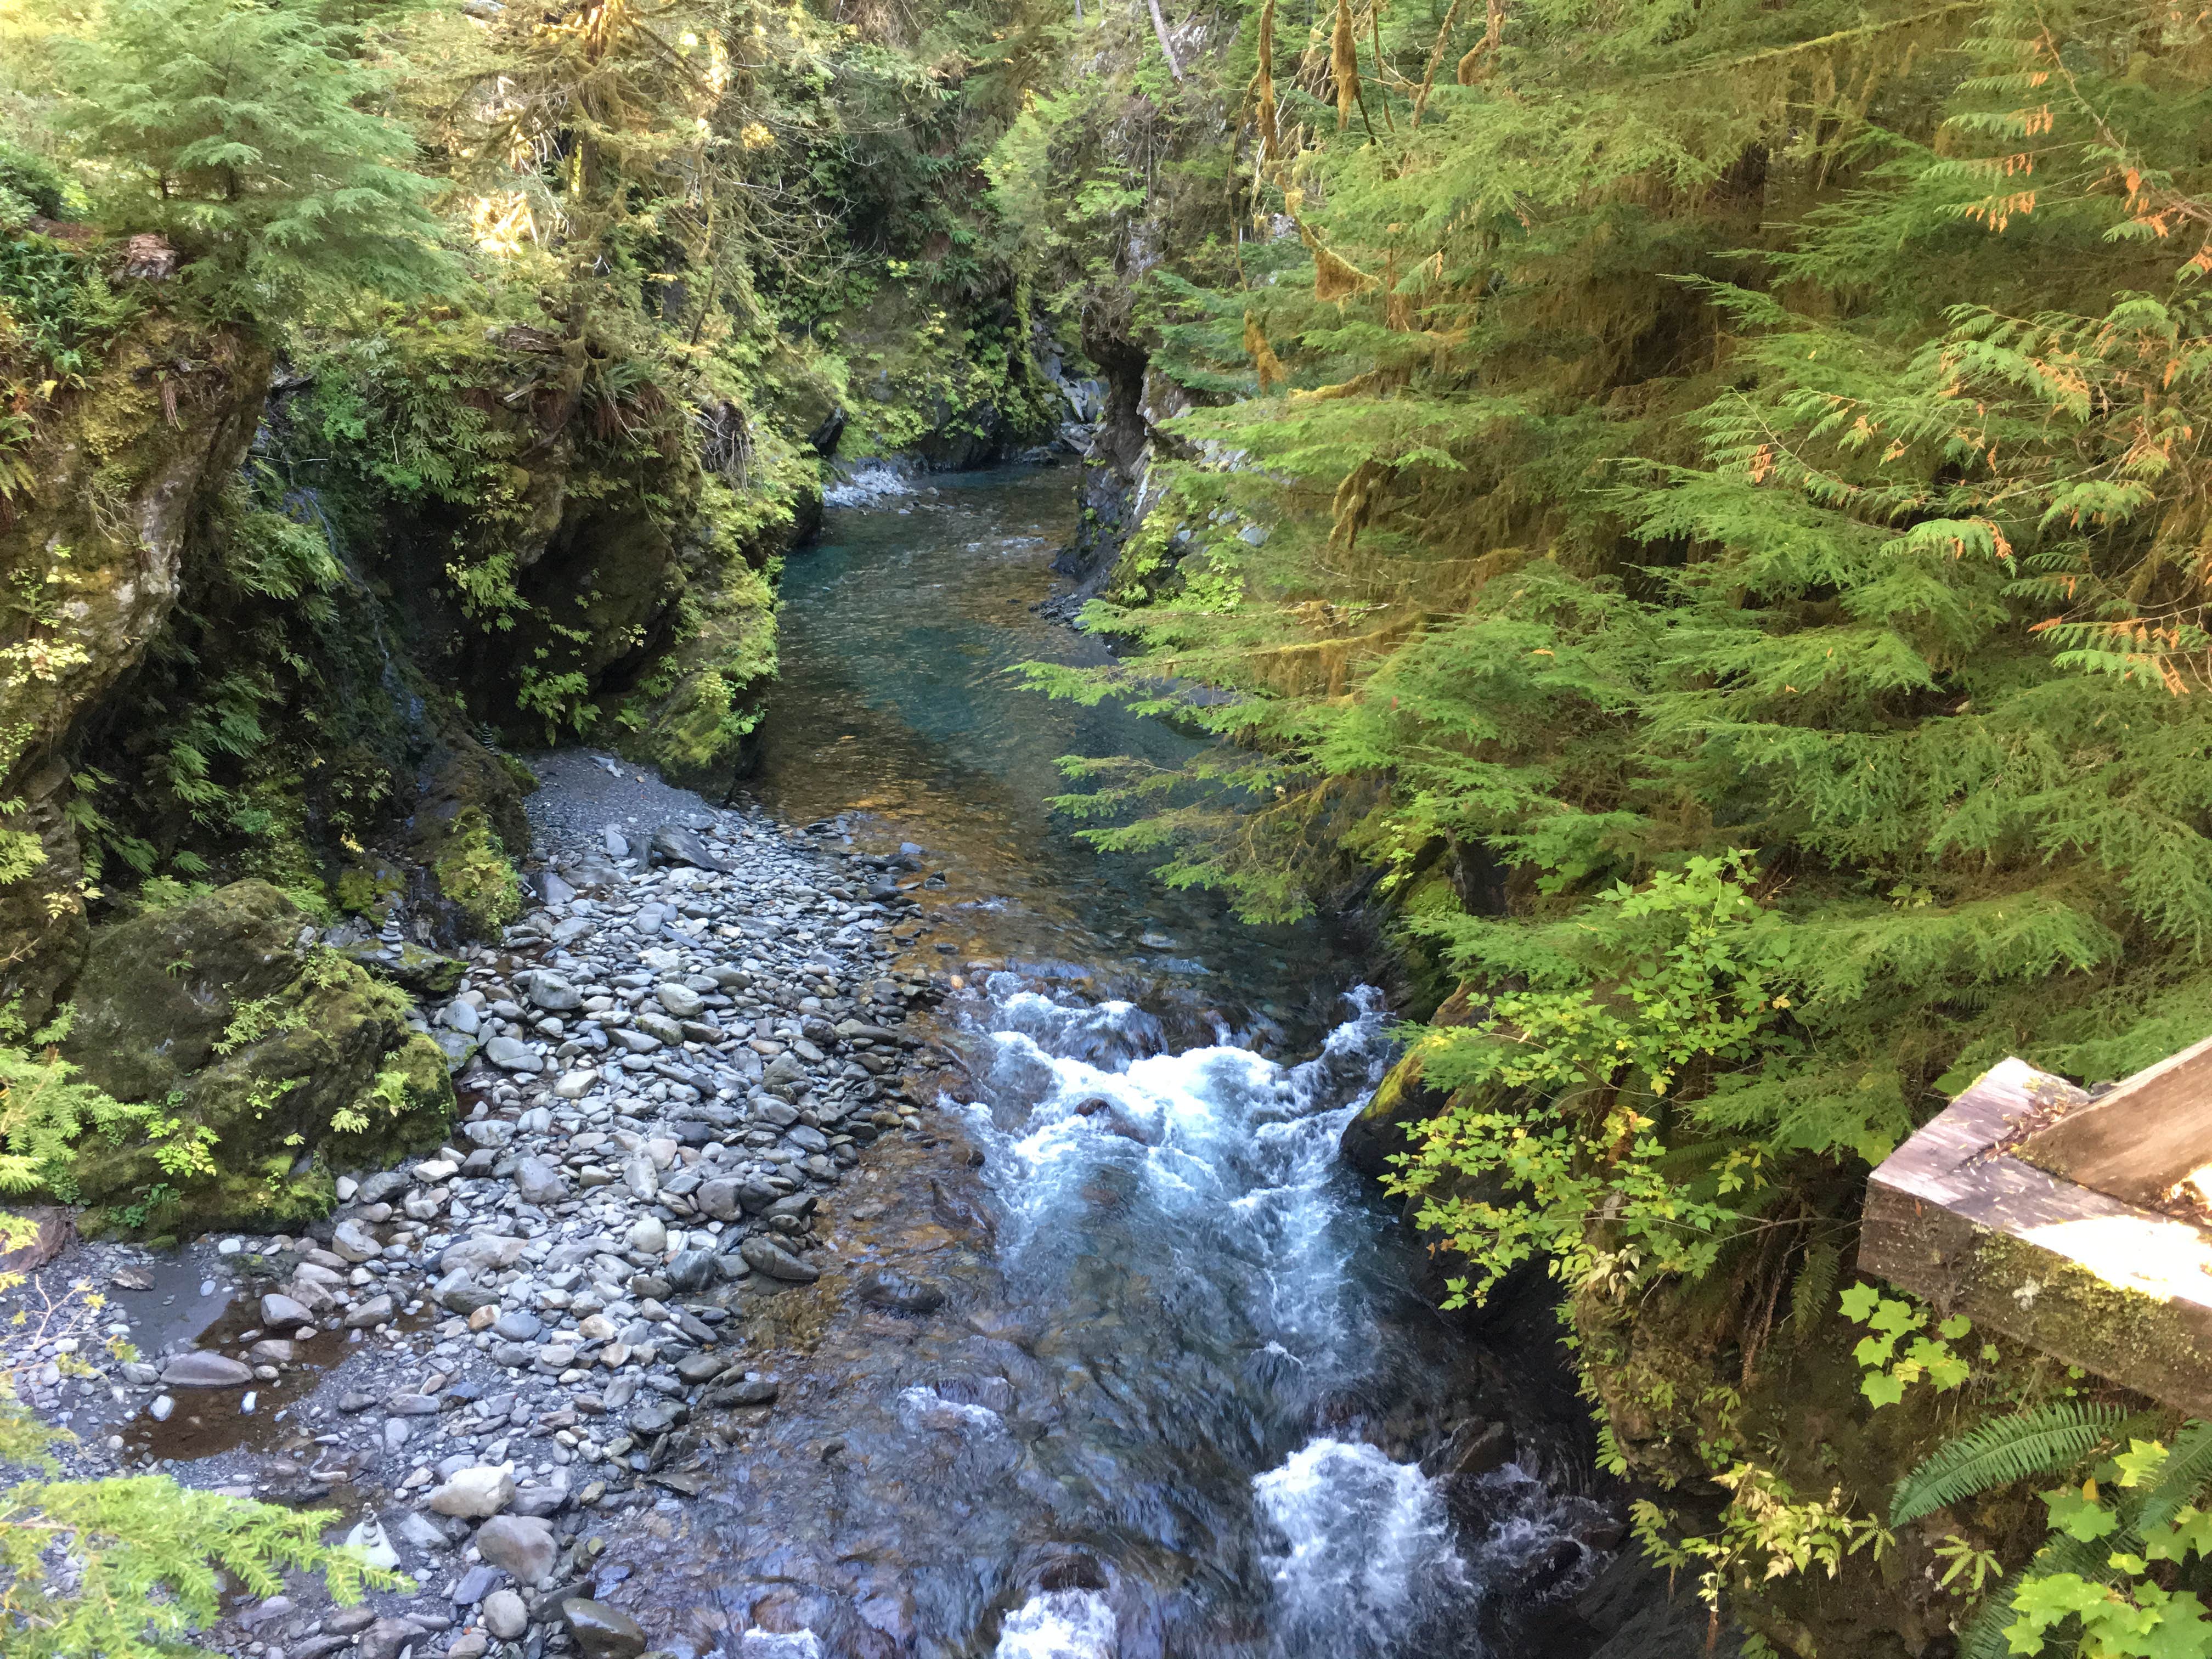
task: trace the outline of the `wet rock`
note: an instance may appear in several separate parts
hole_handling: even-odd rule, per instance
[[[714,1282],[716,1273],[714,1253],[705,1249],[691,1249],[679,1252],[669,1263],[665,1271],[669,1290],[690,1293],[702,1291]]]
[[[945,1301],[945,1292],[939,1286],[916,1280],[887,1267],[870,1268],[860,1276],[855,1292],[859,1300],[869,1305],[903,1314],[925,1315],[939,1310]]]
[[[741,1213],[739,1196],[740,1183],[737,1180],[727,1177],[718,1177],[702,1182],[692,1194],[694,1203],[700,1211],[711,1218],[726,1221],[735,1220]]]
[[[465,1518],[485,1519],[505,1509],[514,1496],[516,1486],[511,1471],[504,1467],[475,1466],[458,1470],[434,1491],[428,1500],[428,1507],[438,1513]]]
[[[771,1279],[796,1283],[812,1283],[820,1278],[819,1270],[794,1255],[764,1236],[746,1238],[738,1248],[742,1258],[755,1270]]]
[[[710,1353],[689,1355],[677,1364],[678,1375],[687,1383],[698,1384],[711,1381],[727,1369],[731,1362],[726,1357]]]
[[[264,1327],[292,1328],[312,1322],[313,1316],[308,1309],[292,1297],[283,1294],[271,1292],[262,1296],[258,1303]]]
[[[716,1409],[773,1404],[780,1392],[780,1384],[773,1379],[748,1376],[733,1382],[725,1383],[712,1389],[705,1397],[705,1403]]]
[[[524,1634],[528,1626],[528,1615],[521,1597],[511,1589],[499,1589],[485,1598],[480,1613],[486,1629],[493,1638],[505,1641],[517,1640]]]
[[[1515,1451],[1512,1432],[1507,1425],[1474,1418],[1457,1425],[1443,1445],[1421,1461],[1421,1473],[1431,1478],[1444,1475],[1474,1476],[1492,1472],[1511,1461]]]
[[[641,1626],[617,1607],[579,1596],[561,1602],[560,1613],[577,1646],[587,1659],[632,1659],[644,1651],[647,1640]]]
[[[243,1387],[254,1380],[251,1367],[233,1358],[210,1351],[191,1351],[171,1360],[161,1369],[161,1383],[168,1388],[205,1389]]]
[[[551,1526],[543,1519],[503,1514],[486,1521],[475,1535],[475,1546],[485,1563],[504,1570],[526,1586],[541,1584],[550,1574],[557,1555],[558,1541]]]

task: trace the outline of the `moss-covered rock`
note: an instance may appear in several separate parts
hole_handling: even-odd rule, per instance
[[[449,1126],[454,1103],[443,1056],[431,1040],[408,1030],[406,999],[334,952],[315,945],[308,917],[274,887],[246,880],[95,932],[75,995],[75,1019],[63,1051],[90,1082],[123,1103],[155,1106],[143,1136],[113,1140],[94,1135],[80,1148],[73,1173],[79,1190],[110,1224],[187,1233],[210,1227],[277,1227],[322,1212],[332,1202],[332,1170],[383,1163],[437,1142]]]
[[[93,354],[85,383],[58,396],[27,429],[27,453],[16,457],[31,484],[13,492],[0,531],[0,575],[11,644],[0,653],[0,1000],[25,1026],[40,1023],[83,951],[85,884],[72,806],[74,764],[64,747],[91,711],[143,659],[176,609],[191,543],[249,444],[270,376],[270,356],[239,333],[194,331],[156,307]]]
[[[463,931],[477,935],[494,934],[521,913],[523,892],[513,858],[530,847],[530,827],[522,806],[525,785],[503,757],[471,739],[450,744],[411,820],[413,850],[428,870],[440,896],[456,910]]]

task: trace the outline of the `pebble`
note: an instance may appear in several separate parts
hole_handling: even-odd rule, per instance
[[[109,1368],[153,1395],[145,1414],[166,1422],[182,1389],[248,1389],[321,1352],[301,1346],[327,1330],[372,1366],[299,1461],[310,1500],[338,1481],[399,1494],[374,1542],[421,1579],[426,1560],[471,1626],[433,1647],[423,1638],[455,1621],[421,1612],[266,1631],[264,1659],[329,1659],[352,1638],[366,1659],[483,1659],[495,1641],[629,1659],[647,1644],[629,1616],[587,1595],[556,1599],[562,1534],[549,1522],[627,1496],[693,1407],[770,1407],[778,1383],[733,1366],[745,1340],[741,1307],[717,1305],[732,1281],[805,1283],[825,1269],[813,1212],[879,1133],[918,1122],[896,1091],[903,1037],[896,1023],[912,982],[884,977],[880,961],[902,898],[894,881],[743,832],[716,839],[678,825],[610,835],[610,852],[636,863],[619,872],[597,854],[529,878],[544,908],[525,915],[498,951],[477,952],[458,993],[420,1018],[465,1072],[465,1119],[400,1169],[338,1176],[334,1224],[310,1238],[209,1241],[236,1273],[250,1256],[269,1278],[207,1281],[203,1292],[250,1295],[261,1327],[239,1339],[250,1364],[210,1349]],[[933,1310],[944,1291],[879,1272],[862,1282],[861,1298],[898,1313]],[[703,1466],[651,1473],[678,1494],[700,1490]],[[476,1522],[473,1564],[453,1559],[464,1522]],[[129,1267],[112,1273],[117,1288],[152,1289],[151,1277]]]
[[[528,1628],[528,1615],[521,1597],[511,1589],[499,1589],[485,1598],[481,1609],[481,1614],[486,1629],[492,1637],[503,1641],[512,1641],[520,1638]]]
[[[537,1586],[550,1576],[558,1553],[558,1541],[551,1526],[543,1519],[517,1515],[503,1515],[487,1520],[476,1534],[475,1546],[486,1564],[502,1569],[524,1585]]]
[[[477,1466],[459,1468],[428,1496],[428,1507],[438,1513],[466,1518],[488,1518],[506,1508],[514,1495],[515,1485],[511,1468]]]

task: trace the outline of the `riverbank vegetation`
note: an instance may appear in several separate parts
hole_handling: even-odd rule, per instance
[[[1984,1067],[2010,1052],[2086,1083],[2124,1075],[2212,1030],[2204,551],[2210,32],[2198,9],[2122,0],[1698,6],[1553,0],[1287,9],[1263,1],[1204,11],[1162,41],[1129,21],[1119,80],[1067,76],[1025,112],[993,162],[1051,305],[1142,379],[1141,522],[1097,568],[1086,621],[1128,648],[1109,672],[1035,671],[1045,690],[1170,710],[1226,741],[1182,772],[1093,762],[1068,800],[1101,843],[1157,853],[1170,879],[1223,886],[1255,915],[1294,915],[1357,860],[1395,908],[1427,1010],[1389,1102],[1411,1130],[1392,1179],[1453,1261],[1453,1300],[1547,1263],[1616,1468],[1672,1489],[1648,1518],[1755,1641],[1795,1654],[1924,1652],[1996,1589],[1959,1552],[2016,1565],[2040,1506],[1997,1503],[1891,1532],[1887,1486],[1946,1432],[2095,1383],[1906,1309],[1873,1335],[1838,1316],[1867,1170]],[[2077,1609],[2021,1626],[2015,1651],[2139,1652]],[[2202,1641],[2195,1605],[2114,1593],[2158,1641]]]
[[[449,945],[513,916],[526,775],[506,745],[583,736],[697,781],[734,775],[774,669],[777,561],[811,521],[828,455],[974,465],[1091,416],[1076,572],[1117,666],[1035,675],[1055,696],[1127,698],[1224,739],[1182,770],[1086,762],[1065,803],[1097,836],[1273,918],[1357,891],[1389,908],[1419,1025],[1375,1112],[1405,1128],[1390,1177],[1439,1251],[1443,1299],[1558,1297],[1610,1469],[1641,1482],[1640,1536],[1757,1645],[1802,1655],[1932,1653],[1951,1640],[2187,1653],[2212,1644],[2185,1583],[2201,1438],[2096,1382],[1853,1279],[1854,1227],[1868,1168],[2004,1054],[2088,1083],[2127,1073],[2212,1030],[2212,636],[2204,617],[2212,18],[2154,0],[1397,0],[951,9],[676,0],[527,11],[493,0],[331,9],[295,0],[108,0],[9,13],[0,37],[0,1036],[65,1027],[94,937],[242,879],[284,929],[408,914]],[[8,1157],[59,1161],[50,1121],[0,1100]],[[2049,1523],[2097,1555],[2051,1554],[2029,1599],[2007,1575],[2045,1544]],[[1931,1453],[1936,1508],[1889,1495]],[[1947,1440],[1989,1455],[1944,1485]],[[1101,382],[1064,408],[1060,361]]]

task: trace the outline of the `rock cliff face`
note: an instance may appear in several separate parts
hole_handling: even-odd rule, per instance
[[[30,453],[34,482],[10,499],[0,520],[0,578],[6,581],[7,637],[0,654],[0,822],[9,836],[0,863],[16,878],[0,888],[0,999],[25,1026],[41,1023],[82,956],[86,933],[79,829],[73,820],[71,735],[140,660],[171,619],[219,493],[247,453],[270,380],[270,358],[236,334],[192,335],[156,313],[117,343],[86,387],[61,396],[61,410]]]

